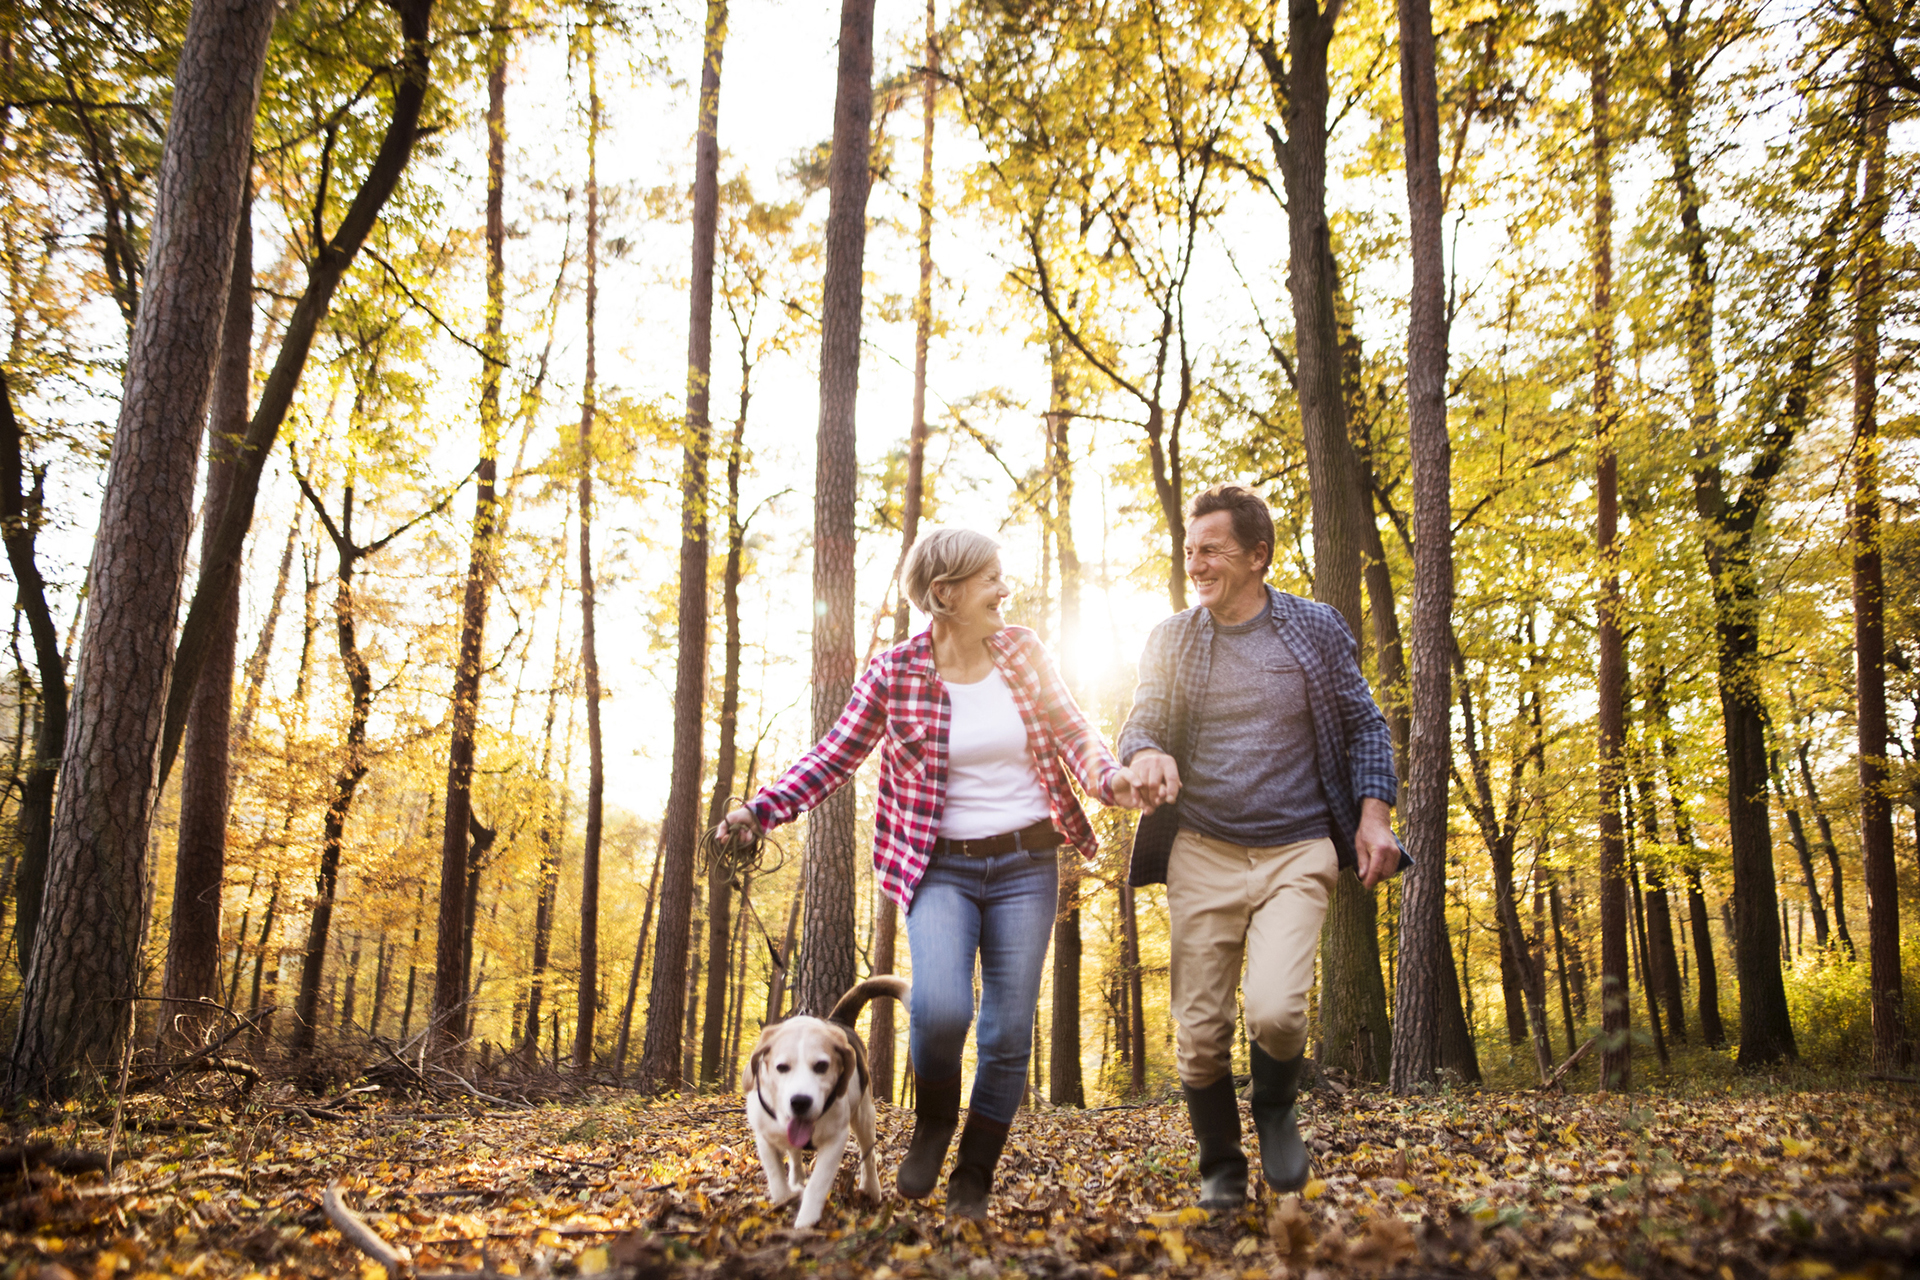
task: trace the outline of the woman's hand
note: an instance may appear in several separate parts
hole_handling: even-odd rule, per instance
[[[760,835],[760,828],[749,809],[742,805],[728,812],[714,834],[715,840],[722,844],[748,844]]]
[[[1153,806],[1145,804],[1143,792],[1137,779],[1129,768],[1122,767],[1112,775],[1111,784],[1116,804],[1127,809],[1140,810],[1151,813]]]

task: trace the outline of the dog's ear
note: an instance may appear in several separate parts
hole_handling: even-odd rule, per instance
[[[828,1027],[835,1037],[833,1049],[838,1075],[835,1084],[821,1110],[838,1101],[856,1077],[864,1090],[868,1085],[868,1075],[864,1051],[856,1035],[839,1024],[828,1023]]]
[[[770,1050],[768,1032],[769,1028],[763,1028],[749,1060],[744,1088],[758,1089],[758,1075],[762,1061]]]

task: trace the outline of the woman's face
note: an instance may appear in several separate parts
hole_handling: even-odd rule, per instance
[[[979,572],[956,583],[943,584],[939,589],[951,610],[949,619],[956,627],[984,634],[999,632],[1006,624],[1000,612],[1002,602],[1012,593],[1004,580],[999,559],[996,554]]]

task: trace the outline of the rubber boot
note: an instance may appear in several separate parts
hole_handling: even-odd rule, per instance
[[[1203,1088],[1183,1087],[1189,1117],[1198,1147],[1198,1160],[1202,1183],[1199,1207],[1209,1210],[1230,1211],[1244,1206],[1247,1190],[1248,1163],[1242,1147],[1238,1102],[1230,1074]]]
[[[947,1184],[946,1212],[949,1217],[984,1219],[987,1215],[987,1199],[992,1186],[993,1174],[1009,1132],[1009,1125],[987,1119],[970,1111],[959,1142],[955,1165]]]
[[[1311,1161],[1297,1125],[1295,1104],[1305,1051],[1284,1062],[1274,1059],[1255,1042],[1251,1047],[1252,1079],[1251,1111],[1260,1144],[1263,1173],[1270,1187],[1286,1193],[1303,1187],[1311,1174]]]
[[[945,1080],[917,1079],[915,1097],[915,1123],[908,1149],[897,1170],[897,1186],[901,1194],[910,1199],[925,1198],[937,1184],[947,1148],[957,1127],[961,1092],[961,1075],[956,1073]]]

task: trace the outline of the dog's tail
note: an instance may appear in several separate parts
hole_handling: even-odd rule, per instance
[[[910,987],[906,980],[894,975],[876,975],[859,983],[842,996],[828,1016],[828,1020],[853,1029],[862,1010],[875,997],[889,996],[905,1004]]]

